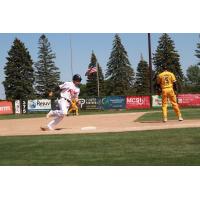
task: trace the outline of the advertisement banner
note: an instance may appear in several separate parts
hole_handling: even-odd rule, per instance
[[[85,103],[85,108],[89,110],[89,109],[93,110],[97,109],[101,109],[101,98],[86,98]]]
[[[152,107],[156,107],[154,108],[158,107],[162,107],[162,96],[154,95],[152,97]],[[171,107],[171,104],[169,100],[168,101],[168,107]]]
[[[103,109],[125,109],[126,105],[126,100],[125,96],[108,96],[104,98],[102,98],[102,103]]]
[[[21,111],[20,100],[15,100],[15,114],[21,114]]]
[[[86,100],[84,99],[79,99],[80,104],[80,108],[83,109],[85,109],[85,104]]]
[[[28,112],[32,112],[43,111],[47,111],[51,110],[51,100],[47,99],[37,99],[39,100],[35,99],[37,100],[28,100]]]
[[[150,96],[127,96],[126,99],[126,109],[143,109],[150,108]]]
[[[0,101],[0,115],[3,114],[13,114],[13,109],[12,102],[8,101]]]
[[[24,100],[22,102],[22,113],[25,114],[27,113],[27,102],[28,101]]]
[[[179,94],[178,97],[178,102],[181,107],[199,107],[200,105],[200,94]]]

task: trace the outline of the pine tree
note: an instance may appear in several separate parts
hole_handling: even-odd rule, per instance
[[[79,98],[87,98],[88,96],[86,90],[86,84],[82,84],[81,82],[80,87],[80,91]]]
[[[114,38],[112,51],[109,60],[107,64],[108,67],[106,73],[106,78],[108,78],[110,83],[109,87],[110,95],[128,95],[133,88],[134,80],[134,71],[129,61],[127,53],[121,41],[120,37],[117,33]]]
[[[187,77],[187,81],[188,81],[190,85],[196,86],[200,86],[200,67],[197,65],[192,65],[189,67],[188,68],[186,72]]]
[[[141,59],[139,63],[137,68],[136,79],[135,86],[136,90],[136,94],[145,95],[149,94],[150,82],[149,80],[150,78],[149,68],[148,63],[144,60],[142,56],[141,55]]]
[[[155,67],[155,74],[159,74],[163,70],[163,66],[166,65],[171,72],[176,76],[177,82],[179,87],[177,88],[181,89],[181,86],[183,82],[183,78],[184,78],[180,63],[179,59],[180,57],[178,53],[175,49],[175,46],[173,41],[169,36],[169,35],[165,33],[160,37],[158,46],[155,54],[154,55],[153,60]],[[155,76],[154,79],[155,81]]]
[[[88,74],[87,78],[86,87],[86,92],[88,96],[97,97],[98,95],[97,77],[97,74],[96,72],[94,73]],[[95,67],[97,62],[98,71],[99,81],[99,92],[100,96],[104,96],[105,92],[104,91],[104,78],[101,66],[99,64],[97,61],[97,60],[96,56],[93,51],[92,51],[90,63],[88,66],[88,70],[91,67]]]
[[[20,40],[16,38],[14,41],[12,46],[8,53],[7,62],[4,68],[5,77],[5,81],[3,83],[5,90],[6,99],[14,100],[15,99],[24,99],[22,100],[30,99],[34,97],[34,90],[33,86],[34,80],[34,75],[33,62],[29,53],[29,52],[25,46]]]
[[[197,43],[197,50],[195,50],[196,54],[194,55],[199,59],[200,59],[200,43]],[[200,65],[200,61],[198,63],[198,65]],[[199,37],[200,39],[200,34]]]
[[[52,91],[56,93],[55,89],[60,83],[60,73],[58,67],[55,66],[54,58],[55,59],[56,57],[54,52],[53,54],[50,43],[47,38],[43,33],[39,39],[39,45],[38,60],[35,64],[36,71],[35,69],[36,84],[35,87],[37,92],[37,96],[43,98],[49,98],[48,95],[50,91]]]

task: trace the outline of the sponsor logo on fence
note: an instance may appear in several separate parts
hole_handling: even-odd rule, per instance
[[[152,97],[152,107],[161,107],[162,105],[162,96],[154,95]],[[171,107],[171,104],[169,100],[168,101],[168,106]]]
[[[193,107],[198,106],[196,107],[200,106],[200,94],[179,94],[178,97],[178,102],[180,106],[185,107]]]
[[[143,108],[150,108],[150,96],[127,96],[126,99],[126,107],[127,109],[131,109],[138,108],[138,109]]]
[[[79,99],[80,104],[81,108],[82,108],[85,103],[85,99]]]
[[[20,114],[21,112],[20,104],[20,100],[15,100],[15,112],[16,114]]]
[[[125,96],[109,96],[102,99],[102,105],[104,109],[125,109],[126,101]]]
[[[13,114],[13,111],[12,102],[8,101],[0,101],[0,114]]]
[[[41,99],[39,100],[28,100],[28,110],[29,112],[40,111],[46,111],[51,109],[51,100],[45,99]]]

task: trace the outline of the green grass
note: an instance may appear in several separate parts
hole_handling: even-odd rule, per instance
[[[54,165],[59,166],[63,165],[68,166],[130,166],[157,166],[194,165],[200,165],[200,128],[177,129],[149,131],[117,133],[86,134],[68,135],[31,136],[0,137],[0,165],[7,165],[11,166],[22,165],[26,166],[31,165],[50,166]]]
[[[133,110],[128,110],[122,109],[124,110],[99,110],[98,112],[98,110],[80,111],[80,115],[85,115],[102,114],[106,114],[123,113],[140,112],[142,112],[146,111],[144,112],[148,111],[143,109]],[[32,118],[36,118],[45,117],[46,115],[46,113],[29,113],[29,114],[13,115],[0,115],[0,120],[9,119],[15,119]]]
[[[149,114],[144,115],[144,120],[142,116],[139,120],[145,121],[154,120],[161,120],[161,108],[155,108],[151,109],[138,109],[128,110],[124,109],[120,110],[83,110],[79,112],[81,116],[82,115],[86,115],[103,114],[108,114],[123,113],[142,112],[152,112],[151,114],[147,113]],[[9,119],[15,119],[32,118],[36,118],[45,117],[46,115],[46,113],[28,113],[30,114],[12,115],[0,115],[0,120]],[[183,108],[185,109],[181,109],[184,118],[187,117],[194,119],[200,118],[199,112],[200,114],[200,108]],[[169,119],[175,119],[176,117],[170,107],[169,110]]]
[[[192,108],[188,109],[181,109],[181,112],[184,119],[200,119],[200,108]],[[162,119],[162,113],[161,111],[159,112],[155,112],[147,113],[137,119],[136,121],[142,122],[147,121],[161,121]],[[169,109],[168,112],[168,119],[171,120],[177,119],[177,117],[172,109]]]
[[[46,114],[42,113],[40,114],[28,114],[14,115],[0,115],[0,120],[15,119],[31,118],[45,117]]]

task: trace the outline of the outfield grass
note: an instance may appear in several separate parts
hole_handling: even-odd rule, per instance
[[[54,165],[59,166],[63,165],[68,166],[119,166],[156,166],[195,165],[200,165],[200,128],[186,128],[184,129],[177,129],[134,132],[118,133],[113,133],[65,135],[33,136],[4,137],[0,137],[0,165],[7,165],[11,166],[22,165],[26,166],[31,165],[50,166]]]
[[[155,108],[151,109],[138,109],[128,110],[124,109],[118,110],[83,110],[79,112],[81,116],[82,115],[86,115],[103,114],[107,114],[124,113],[141,112],[147,112],[152,111],[150,112],[155,112],[159,111],[159,113],[155,113],[156,118],[159,119],[157,118],[161,119],[160,108]],[[30,114],[12,115],[0,115],[0,120],[9,119],[15,119],[32,118],[41,118],[46,116],[46,113],[28,113]],[[185,108],[182,110],[186,110],[186,115],[188,114],[187,110],[191,110],[189,112],[193,111],[193,109],[195,113],[200,112],[200,108]],[[169,115],[171,112],[171,108],[169,108]],[[172,117],[175,115],[172,112],[172,116],[169,117]],[[149,115],[148,113],[147,117]],[[143,120],[142,117],[141,120]],[[153,116],[154,118],[154,115]]]
[[[15,119],[31,118],[45,117],[47,115],[43,113],[40,114],[28,114],[14,115],[16,114],[10,115],[0,115],[0,120]]]
[[[85,115],[102,114],[106,114],[123,113],[140,112],[144,112],[148,111],[143,109],[133,110],[127,110],[123,109],[121,110],[99,110],[98,112],[98,110],[80,111],[79,114],[81,115]],[[32,118],[36,118],[45,117],[46,115],[46,113],[29,113],[29,114],[13,115],[0,115],[0,120],[9,119],[15,119]]]
[[[200,119],[200,108],[192,108],[188,109],[189,108],[185,109],[181,109],[181,112],[184,119]],[[159,112],[155,112],[147,113],[137,119],[136,121],[142,122],[145,121],[158,121],[162,120],[162,113],[161,111]],[[168,119],[171,120],[177,119],[177,117],[172,109],[171,109],[169,110],[168,111]]]

